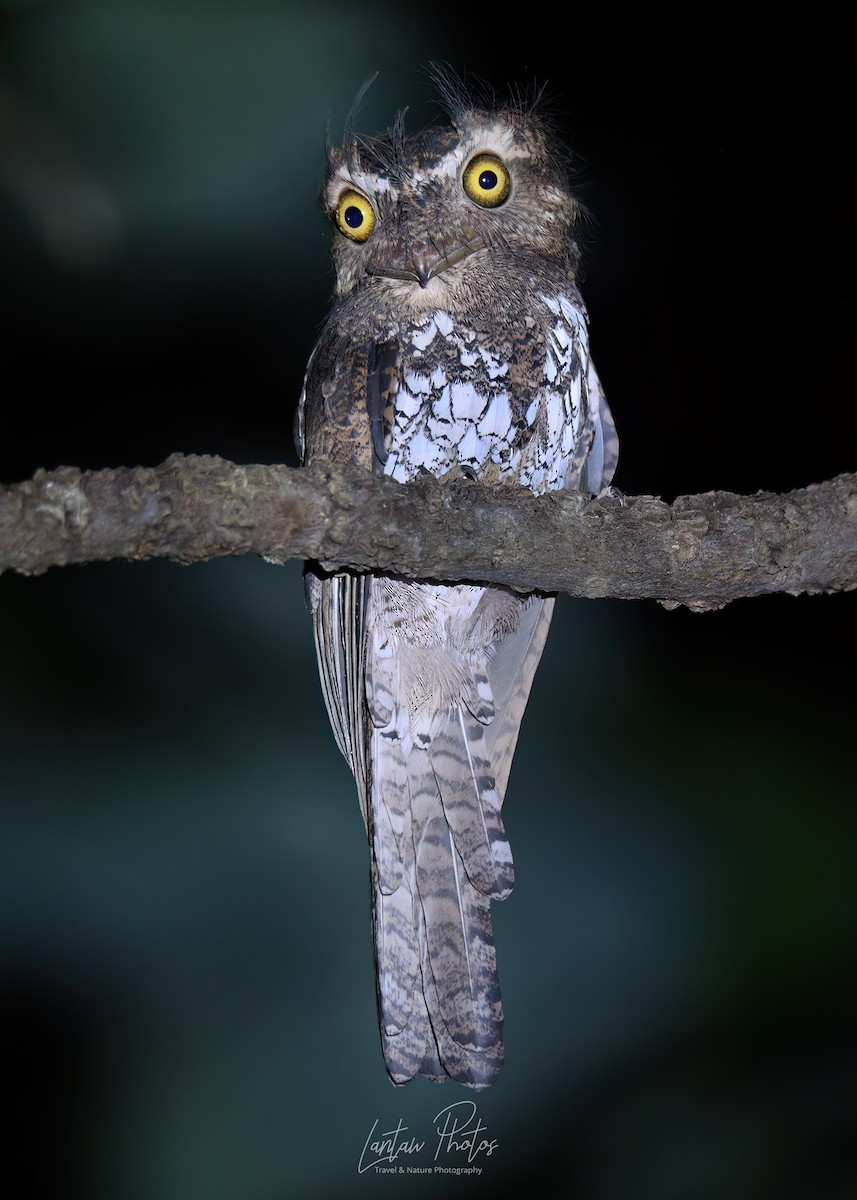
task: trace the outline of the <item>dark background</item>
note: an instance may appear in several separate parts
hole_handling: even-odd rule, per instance
[[[583,1200],[712,1200],[772,1197],[839,1200],[856,1195],[854,672],[855,596],[769,597],[703,616],[642,603],[561,601],[523,732],[505,810],[519,874],[515,895],[494,913],[508,1030],[504,1076],[478,1099],[479,1117],[498,1146],[478,1179],[358,1176],[357,1162],[369,1130],[403,1123],[431,1144],[433,1115],[471,1092],[418,1081],[396,1092],[385,1079],[375,1025],[365,848],[353,785],[325,723],[297,562],[280,569],[240,558],[187,568],[165,563],[97,565],[0,580],[0,966],[10,1194],[121,1200],[273,1200],[290,1195],[493,1193],[510,1183]],[[559,9],[377,3],[8,3],[0,3],[0,304],[2,308],[3,482],[18,482],[40,467],[157,464],[173,451],[217,453],[239,462],[293,462],[291,423],[304,365],[333,287],[317,197],[327,120],[336,131],[363,79],[380,69],[363,111],[367,131],[385,126],[404,105],[414,129],[435,113],[423,63],[440,58],[503,86],[547,81],[580,164],[579,193],[591,212],[584,291],[591,312],[592,346],[623,440],[617,484],[628,493],[789,490],[853,468],[854,76],[851,34],[821,5],[766,21],[746,7],[565,6]]]

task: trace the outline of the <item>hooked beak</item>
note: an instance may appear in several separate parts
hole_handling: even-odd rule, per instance
[[[473,252],[484,247],[485,243],[479,234],[474,235],[449,251],[445,251],[433,244],[423,242],[409,247],[397,247],[387,262],[370,264],[367,268],[367,274],[396,279],[416,281],[424,290],[431,280],[448,268],[459,263]]]

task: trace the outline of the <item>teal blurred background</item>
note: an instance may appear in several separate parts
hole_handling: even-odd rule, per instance
[[[323,713],[298,562],[278,569],[248,558],[192,567],[114,563],[0,580],[0,978],[8,1120],[5,1194],[121,1200],[275,1200],[287,1196],[486,1194],[512,1184],[585,1200],[843,1199],[857,1195],[854,597],[770,597],[702,617],[643,603],[561,601],[523,732],[506,804],[519,885],[494,916],[507,1020],[507,1064],[500,1082],[477,1098],[479,1118],[498,1146],[477,1177],[382,1178],[356,1169],[368,1132],[402,1123],[433,1146],[432,1117],[470,1092],[420,1081],[395,1091],[384,1075],[374,1010],[366,851],[352,783]],[[0,278],[5,425],[1,478],[14,483],[39,467],[156,464],[173,451],[218,453],[239,462],[294,462],[290,429],[304,364],[331,293],[326,226],[316,206],[326,127],[336,130],[362,81],[381,70],[363,108],[367,131],[385,126],[402,106],[415,129],[435,113],[422,65],[438,58],[503,85],[547,80],[580,163],[580,194],[592,212],[584,289],[592,317],[592,346],[623,440],[618,485],[629,493],[786,490],[853,469],[854,76],[848,35],[821,6],[799,21],[744,27],[743,10],[594,7],[548,11],[448,4],[28,2],[0,2]]]

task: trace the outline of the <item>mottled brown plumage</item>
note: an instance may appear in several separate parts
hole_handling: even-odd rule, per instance
[[[537,99],[502,104],[471,95],[446,72],[436,73],[451,123],[408,136],[401,117],[384,137],[368,140],[350,134],[331,151],[323,198],[333,224],[337,295],[308,366],[299,412],[298,438],[304,460],[350,461],[406,482],[422,471],[527,487],[537,493],[566,486],[596,492],[610,481],[617,454],[614,426],[589,355],[586,313],[576,285],[578,205],[569,187],[569,161]],[[500,812],[523,713],[547,633],[554,601],[488,588],[307,571],[307,590],[316,636],[322,686],[337,742],[355,776],[370,845],[379,1017],[387,1070],[397,1084],[419,1073],[483,1088],[494,1080],[503,1062],[502,1012],[490,915],[490,904],[509,895],[515,875]]]

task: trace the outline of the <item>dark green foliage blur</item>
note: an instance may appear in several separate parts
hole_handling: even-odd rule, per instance
[[[299,568],[238,559],[185,568],[162,562],[105,564],[0,580],[0,987],[8,1147],[3,1163],[16,1195],[95,1200],[279,1200],[288,1196],[493,1195],[510,1184],[577,1200],[840,1200],[857,1195],[855,782],[854,596],[768,598],[702,616],[642,603],[560,601],[520,741],[505,808],[519,883],[494,919],[506,1013],[507,1064],[499,1083],[475,1100],[494,1152],[475,1156],[481,1175],[384,1176],[358,1168],[366,1140],[402,1123],[426,1148],[394,1166],[434,1166],[437,1112],[474,1095],[420,1080],[399,1091],[386,1081],[376,1028],[365,843],[352,781],[332,741],[321,699]],[[219,454],[238,462],[294,462],[290,430],[304,365],[333,288],[317,193],[327,127],[335,137],[356,90],[380,69],[363,107],[367,132],[386,125],[403,106],[415,128],[435,113],[422,65],[437,58],[505,85],[547,81],[560,125],[580,157],[592,347],[623,441],[617,485],[630,494],[795,488],[857,467],[853,423],[854,101],[848,37],[827,18],[746,28],[740,10],[656,11],[607,5],[521,10],[447,4],[0,0],[0,290],[4,416],[2,482],[18,482],[40,467],[157,464],[173,451]],[[467,1165],[466,1149],[436,1161]]]

